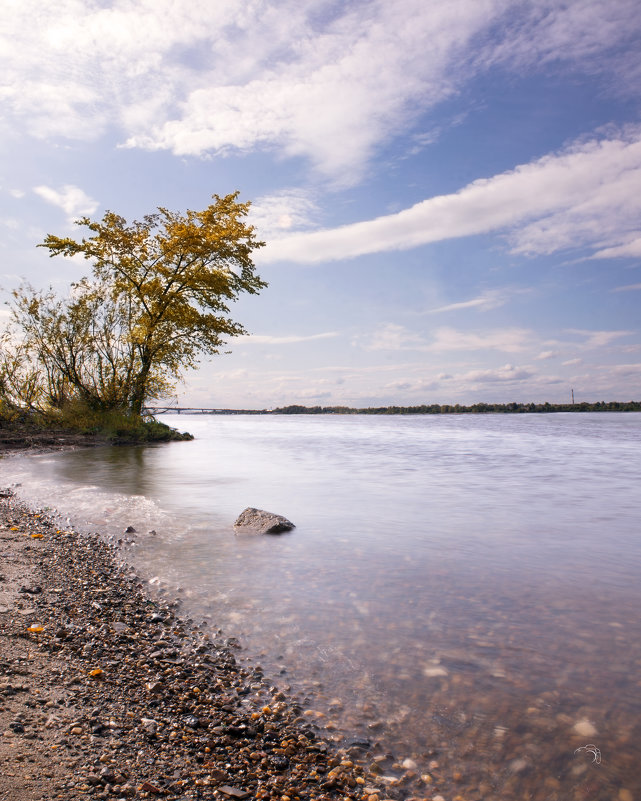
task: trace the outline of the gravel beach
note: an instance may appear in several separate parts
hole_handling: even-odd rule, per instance
[[[258,666],[243,664],[233,641],[180,620],[175,607],[146,595],[142,582],[118,558],[118,554],[98,537],[60,529],[46,514],[27,509],[6,489],[0,495],[0,800],[9,801],[97,798],[230,799],[330,799],[403,797],[399,788],[393,793],[376,785],[376,777],[359,764],[365,746],[359,742],[341,749],[325,741],[308,717],[273,686]]]

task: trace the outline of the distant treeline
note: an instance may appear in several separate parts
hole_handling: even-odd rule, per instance
[[[641,412],[641,401],[624,402],[614,401],[607,402],[601,401],[595,403],[553,404],[547,403],[518,403],[514,402],[505,404],[479,403],[470,406],[456,405],[441,405],[437,404],[413,406],[393,406],[358,408],[353,408],[342,406],[323,407],[319,406],[309,407],[298,405],[291,405],[271,410],[272,414],[361,414],[384,415],[423,414],[485,414],[489,413],[508,414],[539,413],[570,412]]]

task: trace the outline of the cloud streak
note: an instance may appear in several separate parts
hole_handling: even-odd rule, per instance
[[[480,311],[488,311],[504,305],[507,299],[503,292],[496,290],[490,290],[475,298],[465,301],[450,304],[429,310],[429,313],[434,314],[462,310],[474,308]]]
[[[497,350],[510,353],[523,351],[528,345],[532,337],[532,332],[526,329],[516,328],[494,329],[482,331],[465,331],[445,326],[437,328],[431,332],[429,337],[396,324],[388,324],[361,341],[361,345],[365,350],[416,351],[437,353],[455,351]]]
[[[611,290],[611,292],[624,292],[641,290],[641,283],[636,283],[638,284],[633,284],[617,287]]]
[[[288,335],[284,336],[264,335],[254,335],[252,334],[239,336],[234,339],[234,343],[254,345],[285,345],[329,339],[339,336],[339,332],[325,332],[311,335]]]
[[[259,258],[263,262],[289,261],[311,263],[353,258],[368,254],[404,250],[449,239],[502,231],[510,239],[514,253],[542,254],[570,248],[583,248],[627,238],[638,227],[641,214],[641,128],[635,128],[610,139],[593,139],[487,179],[478,179],[454,194],[432,197],[398,213],[333,229],[297,234],[270,242]]]

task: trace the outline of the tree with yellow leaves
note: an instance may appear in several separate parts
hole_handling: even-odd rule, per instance
[[[48,403],[60,409],[70,398],[78,398],[94,410],[120,409],[139,416],[148,400],[166,394],[187,368],[195,367],[199,356],[219,353],[227,338],[245,333],[244,327],[230,318],[230,304],[243,292],[255,294],[267,285],[256,274],[251,253],[265,244],[256,240],[254,228],[245,221],[250,204],[238,202],[238,192],[221,197],[214,194],[214,202],[202,211],[172,212],[164,208],[129,225],[123,217],[108,211],[99,223],[86,217],[77,221],[92,233],[82,240],[48,235],[40,246],[48,249],[51,256],[82,256],[92,262],[92,277],[74,284],[68,300],[58,300],[52,292],[37,292],[27,286],[15,292],[14,319],[22,331],[24,344],[47,380]]]

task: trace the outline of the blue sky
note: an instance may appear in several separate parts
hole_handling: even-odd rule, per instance
[[[61,290],[88,270],[85,262],[49,258],[34,246],[48,233],[81,235],[72,220],[109,209],[134,220],[162,205],[177,210],[204,208],[212,195],[237,191],[252,204],[252,219],[267,246],[255,254],[259,273],[270,285],[259,296],[239,299],[232,312],[251,334],[230,342],[231,352],[203,363],[178,390],[181,405],[263,408],[292,403],[364,405],[540,401],[599,400],[641,398],[641,17],[637,0],[415,0],[334,2],[330,0],[138,0],[7,0],[0,25],[0,214],[2,257],[0,283],[5,294],[24,280]]]

